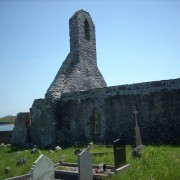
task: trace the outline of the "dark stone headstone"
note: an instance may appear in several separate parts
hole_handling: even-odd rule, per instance
[[[135,157],[141,157],[140,150],[140,148],[135,148],[133,149],[132,150],[132,156]]]
[[[107,171],[105,170],[107,169],[106,164],[103,164],[103,171]]]
[[[7,167],[4,169],[6,174],[10,172],[11,171],[11,167],[7,166],[9,167]]]
[[[75,148],[79,148],[80,147],[80,143],[79,142],[75,142]]]
[[[114,148],[114,163],[115,169],[119,168],[125,165],[126,165],[126,157],[125,142],[123,140],[117,139],[117,140],[113,142]]]
[[[16,166],[24,165],[26,163],[26,159],[24,158],[22,158],[16,162]]]
[[[77,155],[81,153],[82,151],[78,148],[74,150],[74,154]]]

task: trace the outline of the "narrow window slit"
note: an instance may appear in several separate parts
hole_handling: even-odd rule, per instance
[[[84,25],[85,37],[86,40],[90,40],[90,33],[89,24],[87,20],[87,18],[84,22]]]

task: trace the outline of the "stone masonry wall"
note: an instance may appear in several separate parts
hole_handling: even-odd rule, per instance
[[[53,102],[49,99],[36,99],[33,104],[31,110],[30,108],[32,122],[31,131],[31,133],[33,144],[40,145],[41,147],[45,147],[54,146],[55,144],[55,128],[56,122],[54,118],[54,106]]]
[[[138,114],[138,121],[142,136],[143,144],[180,144],[180,79],[159,81],[118,86],[97,89],[85,91],[62,94],[61,100],[56,104],[55,117],[57,122],[56,129],[57,141],[63,144],[72,144],[76,141],[91,141],[91,140],[104,142],[108,143],[121,136],[125,137],[126,143],[132,144],[134,139],[134,119],[132,115],[132,109],[135,105],[139,113]]]
[[[10,144],[11,143],[12,135],[13,131],[0,131],[0,145],[2,143],[6,144]]]
[[[59,99],[62,93],[78,91],[91,89],[105,87],[107,86],[106,83],[97,66],[96,51],[95,28],[94,24],[89,14],[85,10],[80,10],[75,13],[69,20],[70,35],[70,52],[67,57],[63,63],[54,80],[50,86],[47,91],[46,96],[55,99]]]
[[[32,122],[31,131],[33,143],[44,147],[49,146],[74,144],[75,141],[81,141],[85,143],[91,141],[109,143],[119,137],[124,137],[127,143],[133,144],[134,134],[134,127],[135,123],[131,111],[134,105],[139,112],[138,117],[138,121],[142,135],[143,143],[150,144],[180,144],[180,79],[168,80],[117,86],[111,87],[107,87],[106,83],[97,66],[95,28],[93,21],[88,12],[81,10],[76,12],[69,20],[70,36],[70,51],[58,72],[54,80],[47,91],[44,99],[39,99],[35,100],[30,110]]]
[[[15,125],[13,130],[12,139],[12,144],[18,145],[22,147],[26,147],[28,142],[30,141],[30,124],[31,126],[30,113],[28,112],[24,112],[26,113],[19,113],[18,112],[17,117],[15,121]]]
[[[45,99],[41,99],[35,100],[30,111],[31,111],[32,125],[31,129],[32,139],[34,144],[38,144],[42,146],[42,147],[54,145],[56,140],[55,134],[55,129],[56,121],[54,112],[54,108],[55,102],[61,98],[61,94],[63,93],[86,90],[96,88],[107,87],[106,83],[97,66],[96,53],[95,28],[94,24],[88,12],[81,10],[75,13],[69,20],[70,34],[70,52],[59,70],[54,80],[46,92]]]

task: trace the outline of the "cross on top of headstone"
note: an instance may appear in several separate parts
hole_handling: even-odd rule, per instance
[[[132,113],[134,114],[135,122],[135,142],[134,146],[136,147],[142,145],[142,141],[139,127],[137,120],[137,117],[138,111],[137,111],[135,106],[134,105]]]
[[[138,113],[138,111],[137,111],[135,106],[133,106],[133,108],[132,113],[136,116]]]

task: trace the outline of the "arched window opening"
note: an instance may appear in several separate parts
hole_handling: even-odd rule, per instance
[[[87,20],[87,18],[84,22],[84,26],[85,38],[86,40],[90,40],[90,33],[89,24]]]

